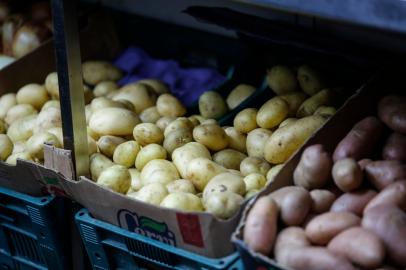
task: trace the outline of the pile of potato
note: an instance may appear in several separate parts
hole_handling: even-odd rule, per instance
[[[311,98],[296,87],[283,90],[285,94],[272,98],[259,109],[246,109],[236,116],[233,127],[220,127],[216,121],[200,115],[185,116],[187,112],[182,103],[170,93],[168,88],[160,81],[151,79],[138,81],[119,88],[116,82],[122,77],[121,72],[110,63],[101,61],[88,61],[82,64],[83,72],[86,117],[89,149],[91,178],[100,185],[147,203],[187,211],[206,211],[220,218],[229,218],[238,211],[242,202],[258,192],[277,173],[281,166],[270,167],[284,162],[303,142],[335,112],[334,107],[328,107],[331,103],[331,90],[319,88]],[[31,84],[22,88],[15,94],[4,95],[0,100],[0,119],[4,119],[0,148],[0,159],[14,165],[17,158],[43,162],[43,143],[63,147],[60,113],[58,79],[55,71],[47,76],[44,85]],[[277,66],[271,69],[269,81],[273,88],[278,89],[287,83],[282,79],[290,69]],[[229,107],[236,106],[247,96],[246,85],[232,91],[227,102]],[[314,73],[307,82],[320,80]],[[303,66],[299,70],[311,68]],[[287,118],[296,116],[304,118]],[[279,157],[276,161],[272,155]],[[279,84],[272,81],[279,80]]]
[[[377,110],[377,117],[369,116],[358,122],[338,144],[332,156],[319,144],[310,146],[304,150],[300,161],[293,174],[294,186],[284,187],[258,199],[248,214],[243,233],[244,240],[251,249],[275,259],[280,265],[294,269],[404,269],[406,265],[406,97],[392,95],[381,98]]]

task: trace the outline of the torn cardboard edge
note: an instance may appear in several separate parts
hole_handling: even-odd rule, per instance
[[[342,107],[311,137],[305,142],[302,146],[289,160],[277,175],[272,185],[267,187],[256,196],[245,208],[240,221],[235,231],[232,235],[231,240],[239,249],[241,249],[257,262],[261,262],[261,265],[268,267],[276,267],[276,269],[290,269],[280,265],[272,258],[256,252],[248,248],[243,240],[243,231],[248,214],[257,200],[261,197],[267,195],[281,187],[293,185],[293,172],[300,160],[302,153],[306,147],[315,144],[322,144],[328,152],[332,153],[338,143],[358,121],[372,114],[376,115],[376,106],[381,95],[379,91],[384,86],[384,80],[379,76],[374,76],[346,101]],[[243,258],[245,254],[241,254]]]

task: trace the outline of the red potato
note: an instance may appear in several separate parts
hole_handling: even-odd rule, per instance
[[[387,140],[383,149],[383,158],[386,160],[397,160],[401,162],[406,163],[406,135],[401,134],[395,132],[390,135]]]
[[[378,190],[382,190],[387,186],[394,182],[402,179],[406,179],[406,164],[402,164],[402,163],[398,161],[394,161],[390,160],[391,161],[375,161],[368,164],[365,169],[366,176],[370,181]]]
[[[288,186],[273,192],[269,195],[277,204],[280,210],[281,215],[281,219],[285,224],[289,226],[293,226],[302,224],[306,217],[310,209],[311,203],[311,198],[309,192],[305,189],[301,187],[293,186]]]
[[[342,191],[347,192],[357,189],[362,183],[363,178],[363,174],[358,164],[354,159],[350,158],[347,158],[336,161],[334,165],[332,171],[332,175],[335,183]]]
[[[280,231],[277,235],[275,242],[274,251],[274,255],[275,259],[279,262],[284,262],[286,257],[289,253],[292,248],[297,248],[304,247],[312,245],[311,244],[306,235],[304,229],[300,227],[296,227],[292,226],[293,227],[288,227]]]
[[[350,212],[355,214],[361,217],[363,212],[366,206],[377,194],[377,192],[371,189],[366,190],[362,190],[346,193],[337,198],[332,205],[330,209],[331,212]]]
[[[280,264],[286,267],[297,270],[328,270],[332,269],[337,270],[353,270],[357,269],[350,263],[350,261],[343,256],[338,255],[331,252],[327,249],[322,247],[306,247],[302,248],[294,248],[287,252],[285,258],[284,256],[284,261],[281,261]]]
[[[319,189],[315,189],[310,192],[310,195],[312,200],[311,211],[309,212],[320,214],[328,211],[333,203],[336,199],[336,196],[331,192],[327,190]]]
[[[362,227],[370,230],[378,236],[383,241],[386,248],[387,254],[392,261],[397,265],[401,267],[406,267],[406,213],[397,207],[389,204],[381,204],[383,205],[378,205],[365,211],[362,221]]]
[[[391,95],[385,97],[381,99],[378,105],[378,115],[381,120],[390,128],[395,131],[406,135],[406,96],[401,96]]]
[[[361,227],[352,227],[342,232],[333,238],[329,243],[327,247],[333,253],[341,255],[349,259],[353,263],[367,269],[372,269],[381,266],[385,258],[385,248],[383,242],[375,234],[368,230]]]
[[[351,213],[345,212],[328,212],[315,217],[307,224],[305,230],[306,234],[313,244],[324,245],[326,244],[339,233],[351,227],[357,226],[361,223],[361,219],[357,216]]]
[[[371,116],[365,118],[356,124],[354,126],[346,136],[340,141],[335,150],[333,156],[333,160],[335,161],[349,157],[359,160],[363,158],[368,157],[372,153],[373,149],[380,137],[383,131],[384,127],[380,120],[375,117]]]
[[[244,240],[251,249],[262,254],[267,255],[271,253],[276,235],[277,230],[278,212],[279,212],[278,207],[274,200],[267,196],[264,196],[257,201],[249,213],[247,217],[246,223],[244,229]]]
[[[364,171],[366,166],[370,163],[373,162],[371,159],[365,158],[360,160],[359,159],[358,164],[362,171]]]
[[[370,209],[378,205],[385,204],[390,204],[395,205],[400,208],[404,211],[406,211],[406,180],[401,180],[403,181],[398,181],[389,185],[385,188],[367,204],[364,211],[368,211],[368,209]]]
[[[294,171],[293,177],[295,185],[304,187],[309,190],[324,187],[330,178],[330,174],[332,165],[332,160],[329,154],[326,152],[321,144],[317,144],[308,147],[305,149],[301,157],[300,161]]]

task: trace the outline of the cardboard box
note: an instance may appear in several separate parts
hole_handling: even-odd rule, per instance
[[[357,91],[354,95],[349,98],[340,110],[320,129],[310,138],[307,140],[300,150],[294,154],[275,178],[275,181],[258,195],[255,200],[251,200],[244,210],[241,220],[236,230],[232,236],[232,241],[236,246],[240,254],[246,269],[285,269],[272,258],[268,257],[249,249],[243,240],[243,231],[247,216],[257,199],[270,193],[282,187],[293,185],[293,173],[300,159],[303,150],[308,146],[319,143],[323,145],[328,152],[332,153],[338,143],[349,131],[356,123],[367,116],[376,115],[376,109],[380,96],[389,92],[380,92],[384,89],[388,91],[388,87],[394,87],[391,89],[396,89],[397,85],[394,81],[393,76],[396,77],[392,73],[390,82],[385,75],[375,76]]]
[[[23,86],[30,83],[36,83],[43,84],[47,75],[55,69],[54,45],[53,40],[49,40],[31,53],[17,60],[0,71],[0,95],[12,92],[16,92]],[[33,196],[39,196],[50,191],[53,193],[63,194],[62,190],[55,186],[56,173],[46,169],[45,166],[36,163],[19,160],[16,166],[12,166],[0,161],[0,186],[12,189]],[[86,21],[86,25],[81,32],[81,51],[83,59],[110,59],[120,51],[118,39],[107,16],[100,13],[90,15]],[[89,42],[96,39],[100,42]],[[48,177],[50,173],[53,177]]]

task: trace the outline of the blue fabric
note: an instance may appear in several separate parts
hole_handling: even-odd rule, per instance
[[[200,95],[204,92],[212,89],[220,85],[226,78],[214,69],[202,67],[182,68],[175,60],[169,60],[155,59],[148,56],[146,52],[139,48],[133,47],[129,47],[115,60],[114,65],[123,71],[126,75],[117,83],[122,86],[143,79],[159,79],[167,85],[173,94],[179,98],[186,106],[190,105],[197,100]]]

